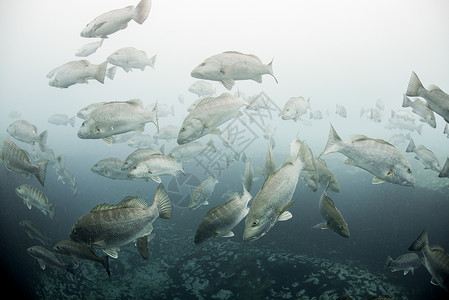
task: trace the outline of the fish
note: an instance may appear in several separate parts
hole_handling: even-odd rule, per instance
[[[68,169],[65,165],[64,158],[62,154],[56,158],[56,172],[58,176],[57,181],[61,180],[63,184],[65,184],[69,185],[72,190],[73,195],[76,196],[78,193],[77,184],[76,180],[74,176]]]
[[[430,108],[428,104],[420,99],[416,99],[413,101],[405,95],[403,95],[403,100],[402,107],[411,107],[413,112],[422,118],[423,119],[420,120],[425,122],[429,125],[434,128],[436,128],[436,121],[434,113]]]
[[[75,54],[75,56],[80,57],[86,57],[96,52],[98,48],[99,48],[102,46],[104,39],[105,38],[103,38],[98,41],[89,43],[83,46],[79,49],[77,51]]]
[[[368,119],[374,121],[372,122],[380,123],[382,120],[382,116],[381,111],[377,108],[369,108],[367,109],[361,108],[360,117],[361,117],[366,113],[367,113],[367,117]]]
[[[385,128],[390,129],[395,129],[395,128],[403,130],[415,131],[420,135],[421,135],[423,126],[423,124],[416,125],[414,117],[410,118],[406,117],[406,115],[400,115],[396,112],[392,111],[391,114],[391,118],[389,118],[388,123],[385,127]]]
[[[277,83],[277,78],[273,75],[272,63],[273,61],[266,65],[262,63],[258,57],[252,54],[245,54],[234,51],[228,51],[209,57],[191,71],[191,76],[195,78],[209,80],[217,81],[221,82],[226,89],[231,90],[235,83],[235,80],[245,80],[250,79],[260,83],[262,82],[262,75],[267,74],[272,75]]]
[[[24,230],[31,239],[33,239],[37,240],[43,245],[47,247],[51,247],[52,243],[52,242],[51,238],[47,237],[38,226],[31,221],[29,220],[23,220],[19,222],[19,226],[20,226],[22,230]]]
[[[107,38],[111,34],[123,29],[127,28],[129,22],[132,20],[141,25],[147,18],[151,9],[151,0],[141,0],[137,6],[129,6],[119,9],[109,11],[98,16],[86,25],[86,27],[81,31],[80,36],[87,38]]]
[[[137,148],[142,149],[140,148],[145,148],[150,147],[153,143],[153,138],[148,134],[135,134],[137,135],[133,135],[128,141],[128,146]]]
[[[405,134],[407,135],[401,134],[397,134],[390,137],[389,142],[395,145],[396,145],[408,142],[410,141],[411,137],[410,133]]]
[[[323,116],[321,111],[319,110],[315,110],[317,111],[310,112],[309,118],[312,119],[319,120],[323,119]]]
[[[146,66],[150,66],[153,70],[156,59],[156,55],[148,59],[146,52],[142,50],[139,50],[133,47],[124,47],[126,48],[121,48],[115,51],[107,57],[107,61],[111,64],[122,68],[126,72],[132,71],[132,69],[139,69],[144,71]]]
[[[316,166],[315,165],[315,160],[313,154],[311,150],[307,144],[306,141],[302,141],[300,147],[304,147],[303,152],[304,150],[303,159],[303,167],[300,174],[300,177],[307,187],[313,191],[317,191],[319,182],[319,178]],[[293,155],[294,158],[297,155]]]
[[[130,179],[141,178],[148,180],[148,178],[160,184],[161,180],[159,176],[164,175],[169,175],[176,176],[180,171],[183,175],[185,173],[182,167],[182,163],[179,162],[174,158],[168,155],[159,154],[155,153],[138,161],[128,172],[128,176]]]
[[[406,95],[412,97],[420,97],[424,98],[427,102],[429,108],[436,113],[442,117],[445,121],[449,123],[449,95],[443,91],[435,85],[430,85],[427,90],[422,84],[415,72],[412,72],[407,89]]]
[[[438,177],[442,178],[444,177],[448,177],[449,179],[449,156],[446,160],[446,161],[438,176]]]
[[[424,256],[424,260],[423,264],[431,275],[432,276],[431,280],[431,284],[439,286],[447,291],[449,290],[449,255],[439,246],[429,246],[428,235],[427,230],[423,230],[416,240],[412,243],[408,249],[412,251],[421,251]]]
[[[389,182],[395,184],[407,186],[414,186],[415,182],[411,167],[409,163],[401,152],[391,144],[381,139],[374,139],[361,135],[354,136],[350,143],[345,142],[340,138],[332,125],[330,125],[330,131],[328,141],[324,151],[320,156],[335,152],[339,152],[347,157],[344,164],[356,166],[369,172],[374,175],[372,183],[376,184],[384,182]],[[370,162],[376,162],[375,164]]]
[[[85,246],[75,242],[71,240],[64,240],[53,246],[53,251],[59,254],[65,255],[71,259],[75,266],[79,266],[78,260],[88,261],[101,264],[105,269],[109,277],[110,275],[109,260],[109,256],[105,256],[101,257],[97,256],[93,250]]]
[[[48,134],[47,129],[39,134],[37,131],[37,127],[25,120],[17,120],[12,122],[7,129],[7,133],[11,136],[20,141],[30,144],[35,145],[35,142],[42,147],[46,145]]]
[[[156,103],[152,103],[145,108],[148,109],[153,110],[156,106],[157,108],[157,116],[158,118],[171,116],[169,115],[175,116],[175,106],[171,104],[170,108],[167,104],[155,102]]]
[[[293,215],[287,210],[296,200],[292,200],[303,165],[301,156],[304,150],[300,149],[296,158],[288,157],[280,167],[273,173],[267,177],[261,189],[254,198],[245,221],[245,226],[243,236],[243,241],[255,241],[263,236],[279,221],[285,221],[291,219]]]
[[[139,161],[153,154],[163,154],[163,152],[159,150],[156,150],[150,147],[146,147],[148,148],[144,148],[138,149],[129,154],[122,163],[122,170],[128,170],[128,171]],[[117,165],[118,167],[118,163],[117,161]]]
[[[194,141],[210,133],[221,135],[221,131],[217,127],[233,118],[239,117],[243,114],[239,109],[248,104],[241,98],[235,98],[228,93],[224,93],[217,97],[204,98],[184,120],[178,133],[177,142],[179,145]]]
[[[344,118],[348,117],[347,116],[347,112],[345,107],[341,105],[337,104],[336,107],[336,114],[341,117]]]
[[[257,179],[258,178],[254,178],[254,171],[249,158],[247,158],[245,152],[243,161],[245,162],[245,175],[242,179],[245,189],[249,192],[251,191],[252,185]]]
[[[45,270],[47,265],[68,271],[69,273],[74,274],[73,267],[73,265],[71,264],[61,262],[57,256],[56,257],[55,253],[48,249],[41,246],[33,246],[27,249],[28,254],[36,259],[43,270]]]
[[[168,142],[172,140],[176,140],[178,135],[179,129],[179,127],[174,125],[168,125],[164,127],[161,127],[158,132],[153,135],[153,138],[156,139],[160,139],[165,140]]]
[[[273,136],[270,137],[270,142],[268,146],[268,148],[265,154],[264,165],[264,169],[261,173],[260,171],[258,172],[266,178],[275,171],[276,167],[275,159],[273,154],[274,142]]]
[[[249,212],[248,204],[252,197],[243,184],[243,193],[240,197],[239,193],[235,193],[223,204],[209,210],[198,226],[194,238],[194,244],[199,244],[216,237],[231,237],[235,235],[232,231]]]
[[[112,136],[123,133],[136,130],[144,131],[144,127],[147,122],[153,122],[158,129],[157,110],[150,111],[144,109],[142,101],[138,99],[134,99],[126,101],[109,102],[97,107],[91,112],[83,123],[78,131],[78,137],[82,139],[102,139],[108,144],[112,144]]]
[[[87,214],[80,217],[73,226],[70,233],[70,237],[73,241],[90,246],[100,247],[105,253],[114,258],[118,257],[117,249],[141,237],[148,235],[153,229],[152,223],[158,218],[169,219],[172,215],[172,204],[170,199],[162,184],[159,184],[155,193],[153,204],[148,207],[143,199],[134,197],[130,200],[125,199],[121,202],[115,205],[103,203],[96,206]]]
[[[189,204],[189,208],[190,210],[194,210],[198,208],[202,205],[207,205],[209,204],[208,200],[211,196],[218,181],[215,177],[209,176],[209,177],[198,185],[193,191]]]
[[[210,96],[215,94],[216,90],[212,83],[202,80],[198,80],[193,83],[189,86],[188,91],[195,94],[199,97]]]
[[[70,118],[68,115],[64,114],[53,114],[48,120],[49,123],[57,125],[63,125],[68,126],[66,125],[71,125],[71,127],[74,127],[75,123],[75,116],[74,116]]]
[[[54,204],[48,202],[48,198],[42,191],[35,187],[31,185],[27,184],[23,184],[14,190],[18,196],[23,199],[25,205],[30,209],[33,207],[35,207],[41,211],[45,216],[48,213],[49,216],[53,221],[55,214]]]
[[[302,97],[291,97],[285,104],[283,108],[282,114],[281,116],[283,120],[287,120],[292,119],[296,122],[296,121],[301,120],[301,116],[307,113],[307,110],[310,109],[310,101],[309,103],[310,97],[307,101]]]
[[[180,161],[185,162],[206,152],[216,152],[216,148],[212,139],[210,139],[208,143],[204,144],[198,141],[194,141],[176,146],[171,150],[169,154],[177,160]]]
[[[326,193],[326,188],[319,200],[319,207],[320,213],[325,222],[316,225],[312,228],[321,229],[327,229],[329,228],[339,235],[346,238],[350,238],[350,233],[348,227],[348,225],[340,212],[335,205],[332,199],[328,197]]]
[[[408,253],[401,255],[397,258],[394,260],[389,256],[388,256],[384,265],[384,269],[388,269],[387,268],[391,269],[391,272],[402,271],[403,271],[403,275],[407,275],[410,270],[412,274],[414,274],[414,270],[420,267],[421,265],[421,258],[415,253]]]
[[[340,191],[340,187],[337,180],[335,176],[326,163],[323,158],[317,157],[315,159],[315,164],[317,171],[318,176],[318,180],[323,189],[327,187],[331,190],[335,192],[339,192]]]
[[[124,161],[120,159],[116,158],[107,158],[99,161],[92,166],[91,169],[92,172],[110,179],[129,180],[128,174],[128,170],[123,169]]]
[[[49,84],[50,86],[60,88],[68,88],[68,87],[78,83],[80,84],[84,83],[88,83],[88,80],[94,79],[103,84],[105,79],[107,66],[108,62],[106,61],[98,65],[92,64],[87,60],[79,60],[75,61],[71,61],[60,66],[52,70],[46,76],[50,79]]]
[[[24,150],[19,147],[14,143],[8,139],[5,139],[1,145],[1,153],[0,157],[3,162],[5,166],[9,171],[13,171],[18,173],[28,178],[29,178],[30,174],[34,175],[42,186],[44,186],[48,161],[43,161],[37,164],[32,164],[30,160],[30,156],[28,152]]]
[[[417,147],[416,147],[414,142],[411,138],[410,141],[406,151],[408,153],[412,152],[415,153],[415,159],[419,160],[423,165],[424,165],[425,169],[430,169],[438,173],[440,172],[441,168],[440,164],[437,158],[432,151],[426,148],[425,146],[421,145]]]

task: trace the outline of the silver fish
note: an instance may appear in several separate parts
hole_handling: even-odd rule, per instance
[[[29,255],[37,259],[38,262],[42,269],[45,270],[47,265],[55,267],[61,269],[63,269],[73,274],[74,274],[73,269],[73,265],[71,264],[66,264],[60,261],[58,257],[55,254],[55,253],[41,246],[33,246],[29,248],[28,247],[27,251]]]
[[[277,221],[284,221],[289,220],[292,216],[288,209],[294,202],[292,199],[299,177],[303,164],[300,158],[289,157],[284,162],[280,168],[269,176],[265,181],[261,189],[255,197],[253,201],[246,219],[243,237],[244,241],[253,241],[263,236],[275,225]]]
[[[47,140],[48,134],[47,130],[39,134],[37,132],[37,127],[25,120],[17,120],[10,124],[7,130],[8,134],[18,140],[26,143],[34,145],[36,143],[43,147],[45,146]]]
[[[25,205],[30,209],[33,207],[35,207],[41,211],[46,216],[48,212],[50,219],[54,219],[55,212],[54,208],[54,204],[48,202],[48,198],[42,191],[35,187],[31,185],[27,184],[23,184],[15,189],[16,194],[23,199]]]
[[[325,189],[319,201],[319,207],[320,213],[323,218],[325,222],[316,225],[312,228],[323,229],[327,229],[329,228],[341,236],[347,238],[350,236],[350,231],[349,233],[348,225],[340,212],[336,207],[332,199],[328,197]]]
[[[336,107],[336,114],[343,118],[346,118],[347,116],[347,112],[345,107],[341,105],[337,104]]]
[[[49,85],[54,87],[61,88],[67,88],[72,85],[79,83],[88,83],[88,80],[94,79],[103,84],[106,74],[106,70],[108,62],[106,61],[98,65],[92,64],[86,60],[80,60],[76,61],[71,61],[56,68],[52,70],[47,74],[47,78],[50,78]]]
[[[129,154],[122,163],[122,170],[126,170],[128,171],[139,161],[153,154],[163,154],[163,151],[159,150],[156,150],[150,147],[146,147],[148,148],[144,148],[138,149]],[[118,161],[117,164],[118,166]]]
[[[412,274],[414,274],[414,270],[420,267],[421,265],[421,260],[417,254],[415,253],[406,253],[393,260],[390,256],[388,256],[384,266],[384,269],[388,269],[387,268],[391,269],[391,272],[402,271],[405,276],[410,270]]]
[[[201,80],[195,82],[189,86],[188,91],[189,91],[195,94],[199,97],[214,95],[216,91],[216,89],[213,85],[213,84],[207,81]]]
[[[449,290],[449,255],[439,246],[429,246],[428,235],[427,230],[424,230],[412,244],[409,248],[409,250],[414,251],[421,251],[424,256],[424,265],[428,271],[432,275],[431,282],[432,284],[437,285],[441,287],[447,291]]]
[[[158,124],[155,110],[151,111],[144,109],[141,100],[133,99],[134,100],[125,101],[109,102],[97,107],[89,114],[87,118],[82,124],[78,132],[78,137],[85,139],[102,139],[108,144],[112,143],[111,136],[118,134],[136,130],[143,131],[146,123],[153,122],[158,128]]]
[[[210,198],[218,181],[215,177],[209,176],[209,177],[198,185],[193,191],[189,204],[189,208],[190,210],[194,210],[198,208],[202,205],[207,205],[209,204],[207,200]]]
[[[409,163],[405,158],[403,154],[392,145],[384,140],[376,139],[372,139],[361,135],[354,137],[352,141],[348,143],[341,140],[331,124],[329,138],[325,149],[320,156],[335,152],[339,152],[347,157],[345,163],[349,165],[353,165],[363,169],[374,175],[373,184],[381,183],[385,181],[396,184],[408,186],[414,186],[415,180]],[[376,162],[374,164],[370,162]]]
[[[8,170],[16,172],[28,178],[30,174],[34,174],[42,186],[44,186],[48,161],[43,161],[35,165],[30,162],[30,155],[24,150],[19,147],[14,143],[7,139],[2,142],[1,147],[1,159]]]
[[[319,178],[318,180],[323,189],[324,189],[328,186],[331,190],[335,192],[339,192],[340,191],[340,187],[337,180],[335,176],[326,163],[322,158],[316,156],[315,161],[315,165],[317,169],[317,173]]]
[[[235,84],[235,80],[244,80],[251,79],[261,84],[263,74],[270,74],[277,81],[273,74],[272,62],[266,65],[264,65],[258,57],[252,54],[245,54],[234,51],[228,51],[213,56],[206,59],[191,72],[191,76],[195,78],[210,80],[219,81],[230,91]]]
[[[179,131],[179,127],[174,125],[168,125],[164,127],[161,127],[158,132],[153,135],[153,139],[166,140],[167,142],[178,139],[177,138],[177,136]]]
[[[92,42],[85,45],[76,51],[75,56],[80,57],[86,57],[96,52],[96,50],[102,46],[104,39],[105,38],[103,38],[96,42]]]
[[[123,29],[127,28],[129,22],[132,20],[141,25],[148,17],[151,7],[151,0],[141,0],[135,8],[133,5],[122,8],[109,11],[98,16],[85,27],[81,33],[81,37],[92,38],[96,37],[101,38],[107,38],[111,34]]]
[[[247,105],[245,101],[241,98],[235,98],[231,95],[227,93],[224,93],[219,96],[214,98],[204,98],[198,105],[184,120],[182,124],[178,135],[177,142],[180,145],[193,141],[209,133],[221,134],[220,130],[216,128],[231,119],[242,115],[242,113],[238,110],[243,106]]]
[[[208,143],[204,144],[198,141],[195,141],[175,146],[170,152],[169,155],[173,156],[176,160],[184,162],[189,160],[203,153],[208,152],[216,152],[216,148],[212,139],[210,139]]]
[[[436,128],[436,123],[435,116],[433,112],[430,108],[428,104],[419,99],[416,99],[413,101],[405,95],[403,95],[403,100],[402,107],[411,107],[413,112],[422,118],[422,122],[423,121],[430,125],[431,127]]]
[[[99,204],[89,213],[79,218],[74,225],[70,234],[70,238],[76,242],[101,248],[105,253],[114,258],[118,257],[117,252],[118,248],[150,233],[153,228],[152,224],[157,217],[168,219],[172,216],[172,206],[171,201],[162,184],[159,184],[154,197],[154,202],[149,208],[143,199],[138,198],[134,198],[129,201],[125,198],[123,201],[116,205],[104,204]]]
[[[406,150],[406,152],[414,152],[415,154],[415,159],[419,160],[425,167],[425,169],[430,169],[438,173],[440,172],[441,167],[437,158],[432,151],[426,148],[425,146],[421,145],[417,147],[416,147],[414,142],[411,138],[408,146]]]
[[[31,239],[35,239],[42,243],[43,245],[47,247],[51,247],[52,241],[50,238],[45,235],[39,227],[31,221],[29,220],[24,220],[19,222],[19,227],[20,225],[21,229],[25,231]]]
[[[97,256],[94,251],[88,247],[75,242],[71,240],[65,240],[60,242],[53,247],[53,251],[59,254],[61,254],[69,257],[76,266],[80,265],[79,264],[78,259],[82,260],[89,261],[96,263],[100,263],[106,270],[110,277],[109,260],[108,260],[109,256],[105,256],[101,257]]]
[[[127,72],[132,71],[132,69],[136,69],[145,70],[145,66],[150,66],[153,70],[156,59],[156,55],[150,58],[148,58],[146,53],[142,50],[139,50],[133,47],[124,47],[126,48],[121,48],[115,51],[107,57],[107,61],[111,64],[123,68],[123,70]]]
[[[306,141],[302,141],[300,147],[304,147],[303,152],[304,150],[303,159],[303,169],[301,170],[300,177],[308,188],[315,192],[318,188],[319,178],[313,154],[311,150],[307,144]]]
[[[302,97],[291,97],[285,104],[283,108],[282,114],[281,116],[283,120],[287,120],[292,119],[296,122],[296,121],[301,120],[301,116],[307,113],[307,110],[310,109],[310,101],[309,103],[310,97],[307,101]]]
[[[412,72],[409,83],[407,89],[406,95],[414,97],[421,97],[425,99],[427,103],[431,110],[443,117],[445,121],[449,123],[449,95],[441,90],[440,88],[434,85],[429,86],[428,89],[425,89],[415,72]]]
[[[198,244],[216,237],[230,237],[234,236],[232,229],[239,224],[242,219],[248,214],[249,208],[247,206],[252,197],[250,193],[246,190],[243,184],[243,193],[241,196],[235,192],[224,204],[210,209],[198,226],[194,238],[194,243]]]
[[[131,179],[128,176],[128,170],[123,169],[124,163],[125,162],[117,158],[108,158],[100,160],[91,167],[91,171],[97,174],[111,179],[127,180]]]
[[[149,178],[158,183],[162,182],[161,181],[160,175],[171,175],[176,176],[179,171],[184,174],[185,174],[181,163],[174,158],[169,155],[158,154],[156,153],[144,158],[139,161],[129,170],[128,175],[130,179],[138,178],[142,178],[147,180]]]
[[[60,125],[65,125],[63,126],[70,125],[72,126],[70,127],[74,127],[75,123],[75,116],[74,116],[70,118],[68,115],[64,114],[53,114],[48,120],[48,122],[59,126]]]
[[[254,174],[253,167],[252,167],[250,159],[246,157],[246,153],[245,155],[244,153],[243,160],[245,163],[245,177],[242,177],[242,180],[245,188],[248,192],[251,191],[252,185],[257,179],[258,178],[254,178]]]
[[[444,177],[448,177],[449,179],[449,157],[448,157],[443,167],[440,172],[438,177],[442,178]]]

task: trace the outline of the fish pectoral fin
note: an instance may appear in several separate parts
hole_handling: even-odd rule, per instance
[[[373,177],[372,182],[372,184],[380,184],[384,182],[385,181],[377,177]]]
[[[207,201],[205,201],[201,204],[204,205],[209,205],[209,202]]]
[[[351,160],[352,159],[346,158],[344,161],[345,164],[349,166],[358,166]]]
[[[111,146],[113,142],[113,137],[111,136],[112,137],[108,137],[101,139],[109,146]]]
[[[44,269],[45,271],[46,266],[43,260],[39,259],[37,259],[37,260],[39,264],[43,271]]]
[[[233,235],[235,234],[231,231],[229,232],[228,232],[222,235],[221,237],[225,237],[226,238],[235,236]]]
[[[103,248],[102,250],[108,255],[113,258],[116,259],[118,258],[118,252],[117,254],[118,249],[116,248]]]
[[[210,133],[214,135],[221,135],[222,133],[220,129],[216,128],[217,129],[212,130]]]
[[[161,182],[161,178],[158,176],[151,176],[153,177],[149,177],[154,181],[155,181],[155,182],[160,184]]]
[[[231,90],[233,87],[235,83],[236,82],[232,79],[225,79],[227,80],[222,80],[221,82],[226,89]]]
[[[409,270],[404,270],[403,274],[404,276],[408,274]]]
[[[329,228],[327,223],[320,223],[316,225],[311,228],[318,229],[327,229]]]
[[[105,22],[101,22],[97,24],[94,26],[93,25],[92,31],[96,31],[105,24],[107,23]]]
[[[33,208],[32,207],[30,203],[25,201],[24,199],[24,202],[28,208],[29,209]]]
[[[434,277],[432,277],[430,283],[431,281],[431,284],[438,286],[439,286],[438,282],[436,281]]]
[[[278,220],[279,221],[286,221],[292,218],[292,214],[288,211],[285,211],[279,215]]]

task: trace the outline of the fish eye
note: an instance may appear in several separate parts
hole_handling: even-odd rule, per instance
[[[133,168],[134,170],[137,169],[137,166],[134,166]]]
[[[259,221],[257,220],[252,223],[252,227],[254,227],[258,225]]]
[[[408,173],[412,173],[411,168],[408,168],[407,171]]]

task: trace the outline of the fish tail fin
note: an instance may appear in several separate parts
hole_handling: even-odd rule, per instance
[[[75,123],[75,116],[74,116],[68,120],[68,123],[72,126],[70,127],[74,127]]]
[[[154,65],[156,61],[157,55],[155,55],[149,59],[148,64],[154,71]]]
[[[410,246],[408,249],[409,250],[414,251],[418,251],[422,250],[425,246],[429,245],[428,236],[427,230],[425,228],[418,237]]]
[[[269,74],[275,79],[276,83],[278,83],[278,81],[276,77],[274,76],[273,71],[272,65],[274,58],[272,60],[268,65]]]
[[[330,128],[330,129],[328,141],[324,151],[320,155],[320,156],[335,152],[338,152],[342,147],[343,142],[342,140],[337,133],[331,123]]]
[[[415,72],[412,72],[407,89],[406,94],[408,96],[419,96],[421,90],[424,89],[424,88],[421,82]]]
[[[53,220],[55,215],[55,204],[50,204],[49,207],[49,216],[51,220]]]
[[[414,142],[413,139],[410,139],[409,145],[408,146],[406,150],[406,152],[412,152],[414,151],[416,147]]]
[[[149,14],[151,7],[151,0],[141,0],[138,5],[134,8],[135,13],[132,19],[139,24],[142,24],[147,18]]]
[[[449,171],[449,157],[448,157],[445,163],[438,176],[441,178],[444,177],[448,177]]]
[[[390,265],[393,260],[390,256],[388,256],[383,268],[383,269],[387,269]]]
[[[107,255],[103,257],[101,263],[104,267],[105,268],[108,275],[110,277],[109,259],[109,256]]]
[[[104,82],[108,62],[106,61],[99,65],[97,71],[94,76],[94,78],[98,81],[103,84]]]
[[[154,112],[155,116],[154,115],[154,120],[151,121],[155,124],[155,125],[157,129],[158,134],[159,132],[159,125],[158,121],[157,108],[157,100],[156,103],[152,111]]]
[[[171,218],[173,209],[171,201],[164,187],[161,182],[161,184],[159,184],[154,197],[154,201],[158,207],[159,215],[160,218],[169,219]]]
[[[410,107],[411,101],[407,96],[407,95],[404,94],[403,97],[402,107]]]
[[[106,70],[106,72],[105,76],[109,78],[111,80],[113,80],[115,76],[117,68],[118,67],[114,66],[109,68]]]
[[[40,162],[38,165],[38,169],[36,173],[35,172],[35,176],[43,187],[44,185],[46,174],[46,173],[48,162],[47,160],[44,161]]]
[[[46,144],[48,136],[48,131],[46,130],[42,132],[39,136],[39,144],[41,148],[41,149],[46,146]]]

